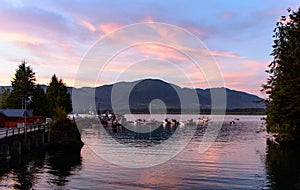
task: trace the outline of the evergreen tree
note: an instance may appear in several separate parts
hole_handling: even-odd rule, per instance
[[[49,108],[46,94],[43,89],[40,85],[37,85],[34,90],[33,92],[32,101],[33,114],[35,115],[42,116],[49,116]]]
[[[31,100],[30,99],[33,93],[35,83],[36,79],[35,74],[30,67],[31,66],[26,66],[26,62],[24,60],[19,66],[19,67],[16,71],[15,75],[12,81],[11,82],[13,89],[8,99],[8,106],[11,108],[19,109],[21,108],[30,107]]]
[[[300,72],[300,6],[297,12],[292,11],[288,8],[289,16],[282,16],[281,21],[277,22],[276,27],[274,30],[274,41],[273,50],[271,54],[275,59],[270,63],[269,68],[266,72],[270,74],[266,84],[263,85],[263,89],[269,97],[266,101],[267,109],[267,116],[266,120],[267,128],[267,132],[278,133],[277,140],[282,143],[291,142],[300,142]]]
[[[66,86],[60,78],[59,82],[58,80],[55,74],[54,74],[51,79],[51,81],[48,88],[47,89],[47,98],[50,112],[49,110],[49,112],[51,117],[55,115],[55,109],[59,108],[59,107],[63,108],[66,113],[68,113],[72,112],[72,104],[70,94],[69,94]]]
[[[3,86],[1,90],[0,101],[0,109],[8,108],[8,99],[10,95],[10,91],[9,89],[5,89]]]

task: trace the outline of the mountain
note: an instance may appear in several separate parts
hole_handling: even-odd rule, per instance
[[[180,109],[185,110],[201,109],[211,109],[211,94],[218,94],[225,91],[227,98],[227,109],[242,109],[265,108],[263,104],[258,102],[262,100],[260,97],[247,93],[224,88],[199,89],[182,88],[176,85],[167,83],[167,82],[157,79],[146,79],[132,82],[119,82],[114,84],[101,86],[94,88],[85,87],[77,89],[75,88],[72,89],[73,99],[73,106],[74,112],[92,110],[98,109],[98,105],[100,102],[100,107],[102,111],[113,109],[115,111],[119,111],[121,112],[125,110],[136,111],[141,111],[149,110],[149,104],[152,108],[165,109],[169,112]]]
[[[227,102],[226,108],[231,110],[234,109],[248,109],[265,108],[264,104],[256,102],[263,100],[259,97],[248,93],[233,90],[225,88],[198,89],[183,88],[158,79],[145,79],[131,82],[120,82],[113,84],[100,86],[95,88],[89,87],[76,88],[68,87],[68,90],[72,97],[73,103],[73,111],[76,112],[86,113],[90,110],[98,110],[99,104],[102,111],[108,110],[112,109],[117,112],[123,112],[127,110],[138,112],[140,111],[148,113],[149,109],[165,110],[169,113],[174,112],[174,110],[199,110],[199,106],[202,109],[210,109],[212,100],[211,96],[212,94],[217,95],[225,91],[226,92]],[[45,85],[41,85],[44,90],[48,87]],[[7,86],[4,88],[12,88]]]

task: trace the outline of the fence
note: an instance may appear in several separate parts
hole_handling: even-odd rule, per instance
[[[44,132],[48,132],[49,129],[47,124],[43,124],[37,123],[36,124],[32,124],[28,126],[19,128],[10,128],[8,129],[4,128],[0,129],[0,140],[3,139],[7,139],[5,138],[11,137],[15,135],[20,135],[29,133],[37,131],[44,130]]]

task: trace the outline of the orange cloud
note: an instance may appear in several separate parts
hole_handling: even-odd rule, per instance
[[[178,66],[182,65],[185,62],[189,61],[189,58],[177,51],[169,47],[164,46],[155,44],[146,44],[148,43],[140,45],[133,46],[121,52],[117,55],[111,60],[108,63],[105,67],[105,70],[114,71],[118,71],[120,72],[128,67],[133,64],[140,61],[147,60],[157,60],[169,62]]]
[[[156,57],[160,59],[169,59],[173,61],[186,61],[189,59],[185,55],[179,52],[180,50],[173,49],[173,48],[162,45],[152,44],[148,43],[150,44],[145,44],[137,46],[136,47],[137,50],[141,53],[142,53],[148,57]]]
[[[83,26],[93,32],[97,30],[96,29],[94,25],[89,22],[85,20],[79,20],[79,24]]]
[[[101,32],[105,34],[111,33],[112,32],[116,30],[122,26],[116,23],[107,23],[105,24],[100,24],[98,27]]]
[[[142,22],[150,22],[150,23],[155,21],[152,19],[154,18],[147,16],[149,17],[146,17],[140,20]]]
[[[14,32],[0,32],[0,39],[6,41],[15,42],[19,42],[31,44],[36,44],[49,43],[49,41],[45,39],[37,37],[30,36],[24,33]]]

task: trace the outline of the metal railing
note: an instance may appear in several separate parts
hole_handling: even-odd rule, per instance
[[[31,125],[19,128],[11,128],[5,129],[7,128],[1,128],[0,131],[0,140],[5,139],[9,137],[11,137],[15,135],[27,134],[32,132],[44,130],[44,132],[48,132],[49,128],[48,129],[48,124],[34,123],[36,124],[31,124]]]

